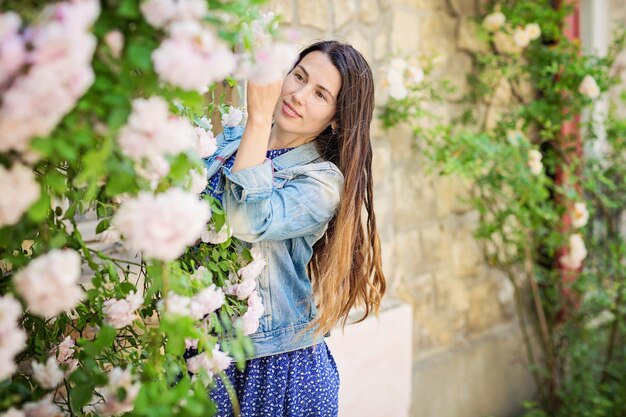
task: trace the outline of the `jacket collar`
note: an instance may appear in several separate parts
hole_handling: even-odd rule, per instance
[[[272,159],[273,165],[279,170],[290,168],[296,166],[307,164],[321,157],[320,153],[318,152],[315,139],[314,140],[298,146],[291,150]],[[244,126],[236,126],[238,127],[225,128],[224,133],[227,142],[231,142],[223,149],[221,156],[225,159],[229,157],[239,148],[239,144],[244,130]]]

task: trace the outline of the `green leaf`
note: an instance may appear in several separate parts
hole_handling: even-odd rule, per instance
[[[151,49],[145,45],[138,42],[133,42],[128,45],[127,50],[127,56],[131,64],[132,64],[143,70],[149,70],[151,67]]]
[[[42,221],[46,218],[48,214],[51,209],[50,202],[50,196],[46,193],[42,193],[39,200],[28,210],[28,216],[33,222],[38,223]]]
[[[97,226],[96,229],[96,234],[97,234],[101,233],[109,228],[110,224],[110,219],[105,219],[101,221],[100,221]]]
[[[119,5],[117,10],[117,14],[121,17],[132,18],[138,18],[139,14],[137,0],[123,0]]]
[[[116,336],[116,330],[112,327],[107,325],[103,325],[100,330],[94,341],[90,342],[80,338],[80,342],[84,342],[83,347],[84,351],[90,356],[96,356],[105,349],[112,346],[114,340]]]

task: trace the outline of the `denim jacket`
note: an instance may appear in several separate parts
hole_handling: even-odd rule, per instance
[[[267,158],[263,163],[234,172],[222,165],[239,147],[244,126],[228,127],[217,137],[217,151],[205,161],[209,178],[218,171],[223,171],[215,191],[222,194],[222,201],[227,221],[233,233],[247,248],[258,247],[268,264],[257,280],[257,286],[265,311],[260,320],[260,326],[254,334],[250,335],[255,349],[254,358],[286,352],[310,346],[322,342],[330,333],[313,339],[313,328],[297,340],[294,336],[316,317],[317,309],[313,300],[311,282],[305,269],[312,256],[314,243],[322,237],[337,209],[343,190],[344,177],[336,165],[323,159],[317,150],[314,142],[308,142],[272,159]]]

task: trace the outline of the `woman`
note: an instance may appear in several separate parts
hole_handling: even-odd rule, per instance
[[[209,191],[221,200],[233,235],[251,248],[256,247],[267,261],[267,267],[257,280],[264,311],[257,330],[251,337],[256,351],[241,373],[233,363],[226,371],[236,391],[243,416],[337,416],[339,376],[335,362],[323,339],[340,319],[344,327],[352,305],[364,308],[363,320],[373,311],[377,314],[386,285],[382,270],[379,240],[373,206],[371,165],[372,153],[369,131],[374,105],[372,73],[365,59],[351,46],[334,41],[324,41],[313,44],[302,51],[293,69],[282,82],[261,86],[248,83],[247,98],[248,119],[245,127],[227,127],[218,138],[218,151],[206,161],[210,178]],[[218,406],[218,416],[232,416],[230,400],[220,380],[216,379],[217,386],[210,394]],[[364,226],[361,218],[363,204],[368,212]]]

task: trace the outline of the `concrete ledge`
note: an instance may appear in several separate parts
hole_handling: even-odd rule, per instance
[[[411,399],[412,339],[412,306],[393,300],[386,300],[381,307],[380,318],[371,316],[360,323],[346,325],[344,335],[339,328],[332,329],[331,336],[325,340],[337,363],[340,375],[339,410],[339,417],[408,417]],[[359,314],[352,314],[351,319],[361,318]]]

